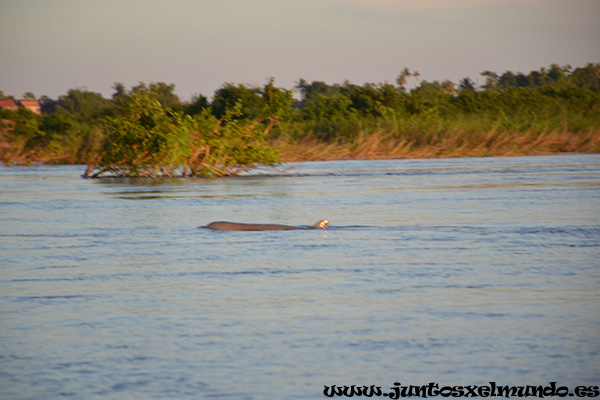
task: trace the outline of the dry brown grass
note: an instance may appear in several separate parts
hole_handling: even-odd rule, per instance
[[[557,130],[539,133],[532,131],[521,132],[516,134],[494,130],[478,134],[450,131],[434,135],[420,141],[399,138],[395,135],[377,132],[369,134],[362,133],[350,139],[329,143],[307,138],[300,139],[295,141],[281,137],[271,143],[279,151],[282,162],[352,159],[430,158],[541,155],[571,153],[600,153],[600,127],[575,133],[564,130]]]

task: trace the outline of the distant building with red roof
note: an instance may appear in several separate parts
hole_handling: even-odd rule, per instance
[[[6,99],[8,100],[0,100],[0,109],[7,109],[15,111],[19,108],[19,106],[15,101],[11,99]]]
[[[8,109],[16,112],[20,108],[26,108],[39,115],[43,113],[54,113],[56,106],[60,104],[60,101],[53,100],[48,98],[43,98],[38,100],[34,99],[10,99],[0,100],[0,109]]]
[[[17,101],[21,106],[26,108],[37,114],[41,114],[41,108],[39,102],[36,100],[26,99],[22,99],[24,100],[17,100]]]

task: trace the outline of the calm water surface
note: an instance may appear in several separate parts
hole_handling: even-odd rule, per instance
[[[322,399],[325,385],[422,385],[433,381],[451,385],[484,384],[490,380],[509,385],[541,385],[553,380],[567,386],[599,384],[600,366],[600,155],[570,155],[566,156],[471,159],[315,162],[286,165],[283,172],[267,171],[233,179],[152,181],[146,180],[83,180],[81,166],[0,167],[0,399]],[[331,229],[264,232],[222,232],[201,228],[213,220],[309,225],[321,219],[329,219]]]

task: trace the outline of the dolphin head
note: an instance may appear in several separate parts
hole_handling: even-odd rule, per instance
[[[328,228],[328,225],[329,221],[327,220],[322,220],[313,225],[313,228],[320,228],[324,229]]]

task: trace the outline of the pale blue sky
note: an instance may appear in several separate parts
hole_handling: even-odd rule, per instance
[[[600,0],[167,0],[0,0],[0,88],[5,94],[20,97],[25,92],[56,97],[73,88],[84,87],[110,98],[114,82],[123,82],[128,89],[141,81],[175,83],[178,96],[187,101],[196,92],[211,98],[215,90],[226,82],[264,86],[268,77],[275,77],[275,85],[291,89],[300,78],[336,83],[393,82],[404,66],[418,71],[425,80],[459,80],[466,76],[481,83],[480,72],[488,70],[500,73],[507,70],[526,72],[556,63],[582,66],[589,62],[600,62]]]

